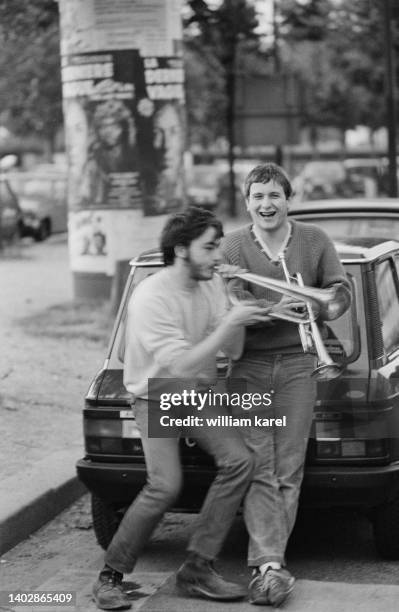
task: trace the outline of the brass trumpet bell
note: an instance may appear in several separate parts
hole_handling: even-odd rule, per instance
[[[311,376],[318,381],[329,380],[338,377],[343,368],[332,360],[322,340],[316,321],[316,317],[313,310],[312,302],[316,303],[324,319],[330,320],[336,318],[341,309],[345,297],[343,288],[340,286],[323,289],[304,286],[300,273],[296,275],[295,283],[292,282],[285,263],[284,254],[279,254],[286,280],[283,281],[247,272],[236,272],[234,277],[275,291],[282,294],[304,301],[306,305],[307,316],[296,316],[291,312],[287,312],[284,306],[275,305],[268,314],[272,317],[290,321],[298,324],[299,333],[304,353],[315,351],[318,360],[318,364]],[[233,304],[239,301],[230,290],[229,295]]]
[[[337,315],[345,299],[345,291],[342,286],[333,287],[324,289],[292,284],[288,281],[284,281],[251,273],[241,273],[237,272],[234,276],[243,280],[275,291],[279,293],[305,301],[310,300],[315,302],[320,310],[324,319],[333,320]],[[297,322],[307,323],[306,319],[302,319],[294,321]]]
[[[312,371],[311,377],[316,379],[320,381],[325,380],[330,380],[337,377],[341,374],[342,370],[341,366],[335,363],[329,358],[328,363],[321,363]]]

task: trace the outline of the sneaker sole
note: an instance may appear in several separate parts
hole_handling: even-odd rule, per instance
[[[132,605],[130,602],[128,603],[117,606],[112,606],[104,607],[106,606],[100,604],[96,599],[94,595],[92,595],[92,600],[100,610],[124,610],[131,609]]]
[[[294,588],[295,584],[294,582],[281,596],[270,602],[272,606],[278,606],[280,605],[287,600]]]
[[[181,582],[176,578],[176,585],[181,594],[191,597],[197,597],[214,600],[221,601],[231,601],[243,599],[247,595],[246,589],[240,594],[232,595],[231,593],[223,595],[216,595],[213,593],[208,591],[202,587],[195,583]]]

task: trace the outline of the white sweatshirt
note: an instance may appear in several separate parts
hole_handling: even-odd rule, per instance
[[[124,381],[125,388],[136,397],[148,398],[148,379],[180,378],[181,374],[173,367],[182,354],[203,340],[217,327],[227,310],[227,302],[226,293],[221,278],[215,275],[212,280],[198,282],[194,289],[183,289],[178,285],[168,266],[160,271],[142,281],[133,293],[129,303],[126,330],[126,339]],[[212,358],[192,372],[193,379],[216,380],[216,358]]]

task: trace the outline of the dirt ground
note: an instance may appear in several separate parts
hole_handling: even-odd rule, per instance
[[[69,269],[66,236],[53,238],[40,245],[25,241],[17,252],[3,254],[0,258],[0,418],[1,435],[0,456],[0,480],[13,475],[54,452],[76,445],[78,459],[83,453],[83,443],[81,413],[84,395],[95,373],[102,365],[112,325],[109,303],[74,303],[72,293],[72,281]]]

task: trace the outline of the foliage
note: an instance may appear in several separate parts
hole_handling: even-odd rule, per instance
[[[203,48],[194,40],[186,38],[184,46],[186,91],[186,102],[189,143],[201,145],[205,148],[216,139],[225,135],[225,124],[224,120],[226,103],[226,98],[224,88],[224,74],[219,63],[209,51]]]
[[[246,0],[225,0],[216,8],[212,8],[203,0],[187,0],[191,12],[185,20],[185,35],[187,90],[189,129],[192,142],[210,143],[220,136],[228,136],[231,126],[234,101],[234,79],[237,66],[252,63],[252,69],[257,69],[259,54],[259,41],[255,31],[258,24],[254,7]],[[198,79],[194,83],[195,75]]]
[[[51,143],[62,122],[62,101],[59,52],[58,6],[54,0],[32,0],[28,3],[23,0],[0,0],[0,107],[7,110],[3,117],[14,131],[21,134],[33,133],[44,137]]]
[[[278,48],[283,68],[299,73],[307,86],[306,109],[306,123],[311,126],[334,125],[344,130],[361,123],[376,129],[385,122],[384,81],[384,39],[381,10],[382,3],[377,0],[275,0],[278,11]],[[184,23],[184,39],[189,142],[206,145],[229,133],[227,127],[232,115],[234,75],[237,66],[248,72],[271,72],[270,53],[260,51],[256,29],[257,23],[255,10],[250,0],[222,0],[219,4],[198,0],[186,0],[186,15]],[[55,0],[0,0],[0,99],[1,117],[13,131],[22,134],[38,134],[51,141],[62,122],[62,107],[60,73],[58,7]]]
[[[60,72],[58,4],[53,0],[0,0],[0,101],[2,112],[0,117],[14,133],[40,135],[51,141],[62,123],[62,96]],[[230,70],[236,58],[236,46],[240,46],[240,55],[247,53],[248,41],[256,44],[256,37],[253,31],[257,24],[254,10],[246,0],[226,0],[213,10],[202,0],[191,0],[186,3],[189,10],[185,25],[185,49],[188,122],[191,141],[206,144],[227,133],[224,119],[228,102],[226,91],[226,72]]]
[[[353,0],[349,3],[336,0],[310,0],[305,4],[296,0],[280,0],[281,22],[281,34],[285,44],[285,63],[292,69],[299,72],[307,86],[307,124],[312,125],[332,125],[344,130],[363,123],[374,129],[385,124],[384,87],[384,38],[381,5],[370,0]]]

